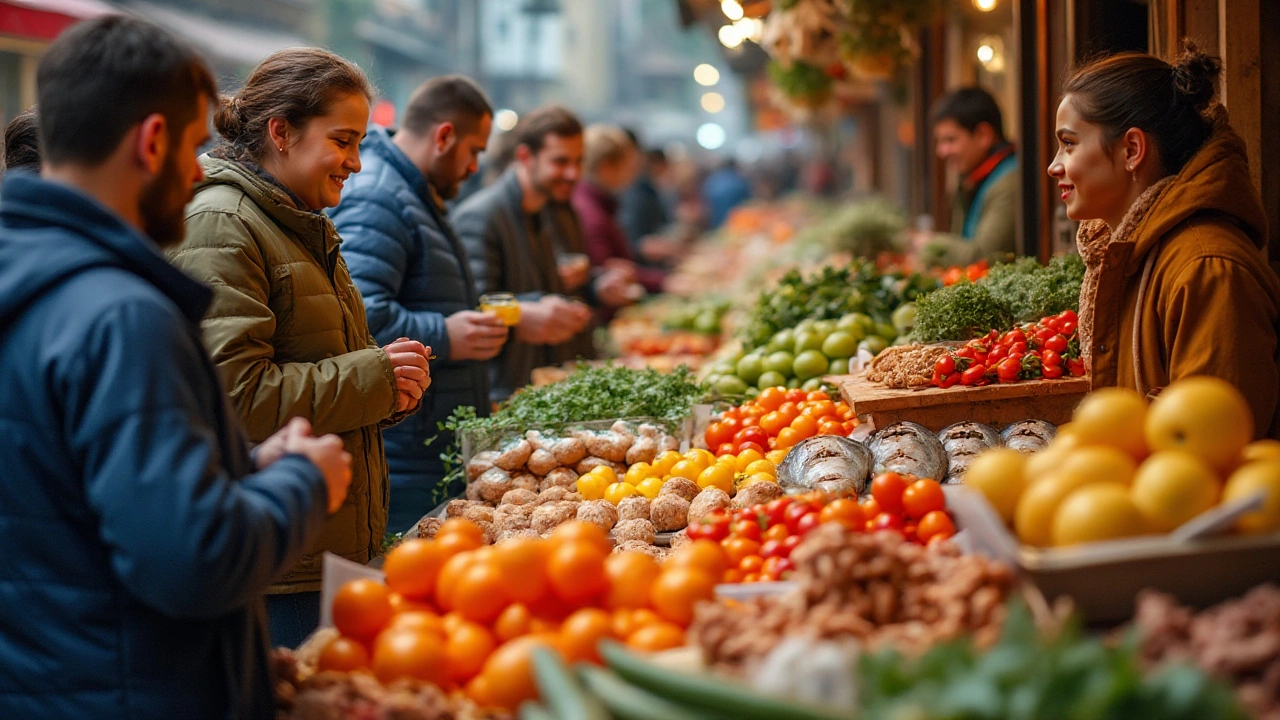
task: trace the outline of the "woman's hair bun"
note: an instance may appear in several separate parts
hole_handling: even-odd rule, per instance
[[[240,138],[243,132],[244,120],[240,105],[236,97],[232,95],[222,95],[219,100],[218,106],[214,112],[213,121],[214,127],[221,136],[232,142]]]
[[[1173,64],[1173,81],[1176,90],[1192,107],[1199,111],[1207,109],[1214,99],[1217,91],[1217,81],[1222,72],[1222,63],[1219,58],[1200,51],[1192,41],[1184,41],[1181,52]]]

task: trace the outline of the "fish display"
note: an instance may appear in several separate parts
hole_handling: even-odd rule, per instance
[[[939,432],[937,436],[947,454],[948,466],[946,478],[941,482],[950,483],[959,482],[972,462],[978,455],[987,450],[1004,446],[1004,440],[998,431],[987,425],[975,422],[961,422],[952,425]]]
[[[1001,434],[1004,440],[1005,446],[1023,453],[1032,453],[1044,450],[1056,434],[1057,428],[1053,424],[1040,420],[1029,419],[1011,424],[1005,428]]]
[[[797,488],[807,490],[819,490],[832,493],[863,493],[868,489],[873,461],[872,452],[862,443],[835,435],[821,435],[806,439],[794,446],[778,468],[778,482],[785,488]]]
[[[923,426],[910,422],[901,422],[889,426],[873,435],[868,446],[874,459],[873,474],[877,475],[887,471],[911,475],[920,478],[942,479],[946,477],[948,463],[946,451],[936,435]]]

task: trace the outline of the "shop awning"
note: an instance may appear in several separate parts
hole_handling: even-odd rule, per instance
[[[81,20],[119,12],[119,9],[98,0],[0,0],[0,34],[36,41],[50,41],[68,27]]]
[[[219,20],[184,10],[142,2],[129,2],[129,10],[149,19],[186,39],[215,63],[251,68],[274,52],[284,49],[312,45],[305,38],[286,32],[278,32]]]

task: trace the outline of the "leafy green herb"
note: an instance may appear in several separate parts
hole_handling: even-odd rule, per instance
[[[1080,288],[1083,280],[1085,268],[1082,260],[1078,255],[1065,255],[1054,259],[1046,266],[1039,265],[1034,259],[1025,258],[1012,263],[995,265],[979,283],[987,286],[994,296],[1007,304],[1016,322],[1028,322],[1069,309],[1078,310]]]
[[[387,554],[390,550],[403,541],[404,537],[404,532],[388,532],[384,537],[380,553],[382,555]]]
[[[1163,720],[1244,719],[1230,689],[1194,668],[1180,665],[1144,675],[1134,641],[1112,646],[1100,639],[1083,635],[1078,625],[1071,625],[1051,639],[1040,635],[1024,605],[1013,604],[1000,641],[988,651],[977,650],[969,639],[936,646],[917,659],[905,659],[892,651],[864,655],[859,663],[861,720],[1000,720],[1011,718],[1081,720],[1117,720],[1133,718],[1159,718]]]
[[[1012,325],[1013,319],[1007,305],[996,299],[985,285],[963,281],[920,298],[917,302],[915,324],[913,331],[914,340],[926,343],[954,340],[967,340],[984,334],[993,329],[1005,329]]]
[[[772,60],[767,67],[767,73],[771,81],[786,95],[793,98],[812,99],[824,97],[831,90],[833,79],[821,69],[802,61],[794,61],[789,66]]]

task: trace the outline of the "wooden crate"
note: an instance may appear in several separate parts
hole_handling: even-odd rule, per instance
[[[951,388],[895,389],[871,382],[862,374],[827,377],[826,381],[839,387],[842,397],[859,417],[869,416],[877,429],[902,421],[911,421],[936,431],[954,423],[964,421],[980,422],[999,428],[1020,420],[1039,419],[1058,425],[1068,422],[1077,404],[1089,392],[1090,382],[1087,377],[1052,380],[1039,380],[975,387],[956,386]]]

